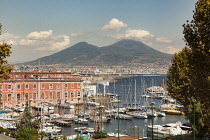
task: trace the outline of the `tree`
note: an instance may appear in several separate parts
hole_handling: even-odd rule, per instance
[[[167,76],[167,88],[173,98],[174,98],[186,107],[184,111],[187,118],[190,121],[198,136],[203,136],[210,132],[210,42],[210,0],[199,0],[195,5],[195,9],[192,22],[187,21],[187,24],[183,24],[184,30],[183,32],[185,41],[187,46],[183,50],[176,54],[174,56],[172,60],[172,64],[169,68]],[[197,117],[194,121],[194,114]]]
[[[36,119],[33,121],[32,122],[32,117],[30,109],[29,101],[26,101],[26,106],[24,111],[22,115],[22,117],[20,121],[17,125],[18,135],[17,133],[17,138],[19,138],[22,140],[25,140],[20,137],[24,136],[23,138],[25,138],[25,136],[24,135],[27,135],[27,138],[34,139],[34,140],[39,138],[38,130],[40,127],[41,120]],[[45,135],[44,136],[43,133],[40,134],[43,135],[44,138]]]
[[[24,126],[24,127],[19,128],[17,132],[16,139],[21,140],[28,140],[30,137],[30,140],[39,140],[38,136],[38,132],[37,129],[33,129],[29,130],[28,128]]]
[[[10,72],[11,72],[13,68],[12,66],[8,64],[7,60],[4,59],[8,57],[9,57],[11,53],[11,45],[6,44],[8,43],[3,43],[1,44],[0,45],[0,82],[2,82],[7,79],[9,78]],[[2,26],[0,23],[0,34],[1,36],[1,32]]]

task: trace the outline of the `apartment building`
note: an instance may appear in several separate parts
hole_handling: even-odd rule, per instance
[[[26,102],[30,100],[32,106],[38,105],[41,102],[46,102],[54,104],[60,104],[67,103],[74,104],[78,103],[78,98],[81,104],[83,101],[83,95],[82,90],[83,84],[82,79],[78,76],[80,75],[73,75],[69,72],[42,72],[34,71],[32,72],[12,72],[11,74],[11,78],[7,80],[0,84],[0,100],[2,105],[4,106],[15,107],[16,105],[21,106],[25,104]]]

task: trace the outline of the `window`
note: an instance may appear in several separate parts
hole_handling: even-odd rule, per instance
[[[57,84],[57,88],[60,89],[60,84]]]
[[[51,91],[49,94],[49,98],[52,99],[53,99],[53,95]]]
[[[20,89],[20,85],[17,85],[17,89]]]
[[[78,97],[82,96],[80,95],[80,91],[78,91],[77,94]]]
[[[35,101],[36,97],[36,93],[33,93],[33,98]]]
[[[20,101],[20,94],[18,92],[17,97],[17,101]]]
[[[35,85],[34,83],[33,88],[36,89],[36,84]]]
[[[49,88],[52,89],[53,87],[52,83],[51,85],[50,83]]]
[[[44,83],[43,85],[42,83],[41,88],[44,89],[45,87]]]
[[[8,97],[11,97],[11,94],[8,94]]]
[[[12,86],[10,85],[8,85],[8,89],[12,89]]]
[[[27,85],[26,83],[25,88],[28,89],[29,87],[28,83]]]
[[[81,83],[78,83],[78,87],[79,89],[81,85],[79,84]]]
[[[44,99],[44,92],[42,92],[41,95],[41,99]]]
[[[65,84],[65,88],[68,88],[68,84]]]
[[[68,96],[68,92],[66,90],[65,94],[65,98],[69,97]]]
[[[57,92],[57,99],[60,99],[60,92]]]
[[[28,100],[28,93],[25,94],[25,99]]]
[[[75,97],[74,96],[74,91],[71,91],[71,98]]]

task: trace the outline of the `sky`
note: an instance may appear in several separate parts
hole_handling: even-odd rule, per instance
[[[0,43],[5,42],[12,45],[12,53],[8,60],[11,63],[15,63],[28,61],[53,54],[80,42],[84,42],[101,47],[107,46],[124,39],[131,39],[140,41],[153,48],[159,51],[172,54],[181,50],[185,45],[183,38],[183,29],[182,25],[188,20],[192,20],[195,4],[198,0],[1,0],[0,17],[0,22],[2,25],[2,32],[0,36]]]

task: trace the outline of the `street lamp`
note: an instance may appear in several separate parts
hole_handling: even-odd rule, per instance
[[[99,107],[100,111],[100,137],[101,135],[100,139],[102,140],[102,108],[105,106],[101,106]]]
[[[120,131],[120,125],[119,122],[120,124],[119,119],[120,119],[119,116],[119,104],[120,100],[119,99],[120,95],[118,95],[118,140],[120,140],[119,133],[120,133],[119,129]]]
[[[196,118],[195,114],[196,108],[196,99],[193,100],[194,112],[194,140],[196,140]]]
[[[153,140],[153,120],[154,116],[153,112],[153,108],[155,104],[155,102],[152,102],[150,105],[152,109],[152,140]]]
[[[30,129],[31,125],[30,127],[31,119],[31,115],[27,116],[29,117],[28,120],[28,126],[29,132],[28,136],[29,134],[28,139],[30,140],[31,139],[30,132],[31,130]],[[31,103],[32,99],[28,100],[28,113],[31,113]]]
[[[79,100],[82,99],[78,97],[78,113],[77,126],[77,139],[79,136]]]
[[[139,127],[137,126],[135,126],[135,128],[138,134],[138,140],[139,138]]]

